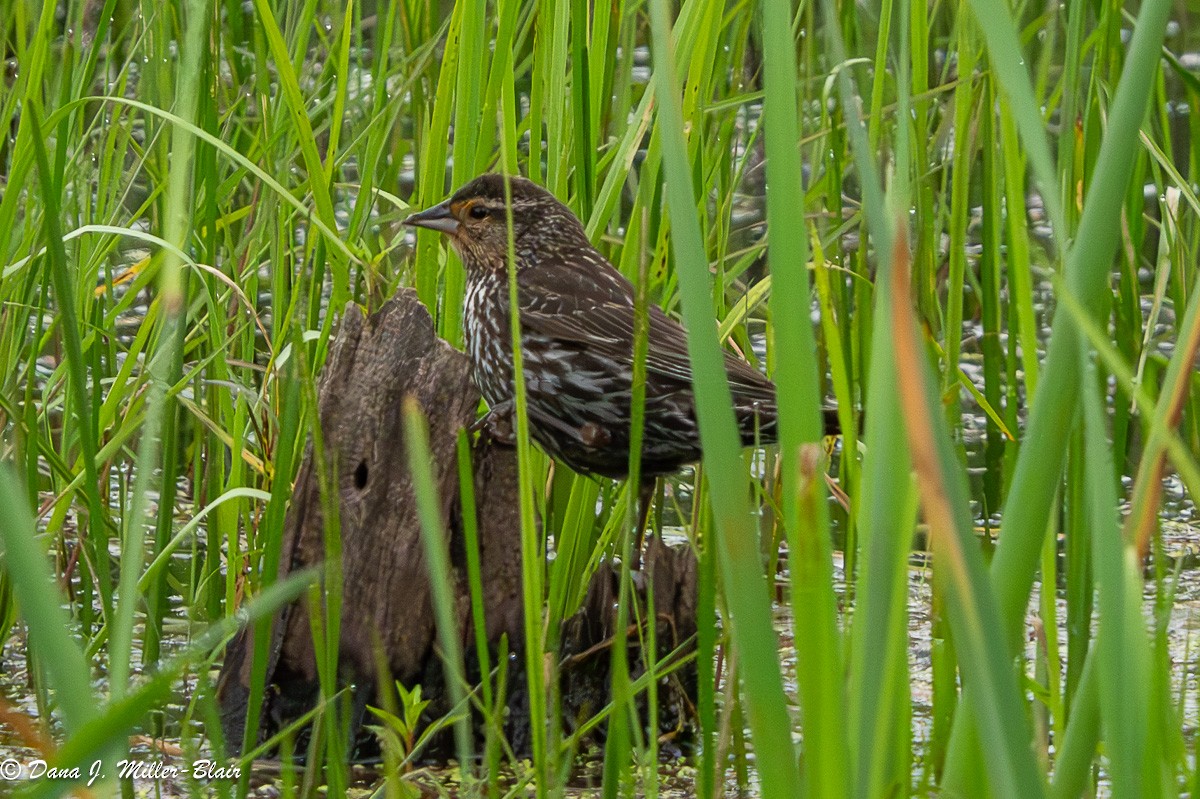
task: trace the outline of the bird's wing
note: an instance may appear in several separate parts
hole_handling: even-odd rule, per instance
[[[633,288],[625,278],[605,261],[595,256],[597,263],[589,264],[590,269],[581,270],[539,265],[537,269],[524,270],[518,277],[520,323],[530,333],[581,346],[619,362],[631,360],[634,328]],[[652,304],[649,309],[647,373],[687,384],[693,380],[684,327]],[[724,351],[725,367],[732,391],[750,401],[774,401],[774,387],[760,372],[728,351]]]

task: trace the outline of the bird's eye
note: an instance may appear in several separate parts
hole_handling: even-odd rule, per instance
[[[490,211],[486,206],[476,204],[471,206],[468,212],[470,217],[479,220],[489,217]]]

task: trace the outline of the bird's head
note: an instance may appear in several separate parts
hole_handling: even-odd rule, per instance
[[[444,202],[405,218],[403,224],[435,230],[445,233],[468,268],[501,269],[507,264],[508,242],[505,177],[495,172],[479,176],[465,185]],[[589,244],[582,226],[570,210],[545,189],[524,178],[514,176],[508,178],[514,242],[519,265],[525,265],[526,254],[538,252],[548,246],[570,242]]]

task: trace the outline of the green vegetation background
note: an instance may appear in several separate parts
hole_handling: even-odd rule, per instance
[[[430,231],[408,252],[398,220],[488,168],[529,175],[574,208],[598,247],[656,302],[688,323],[706,453],[683,523],[701,559],[697,796],[756,780],[762,796],[1080,796],[1099,776],[1116,796],[1196,794],[1194,692],[1167,641],[1176,580],[1161,552],[1162,474],[1173,469],[1193,498],[1197,487],[1196,296],[1197,76],[1186,67],[1190,10],[1165,3],[843,2],[430,2],[18,0],[1,6],[0,163],[0,520],[4,630],[21,614],[34,698],[57,764],[119,758],[131,733],[171,730],[187,754],[217,744],[210,672],[230,634],[304,592],[324,611],[316,629],[323,691],[309,770],[282,776],[287,792],[346,791],[344,699],[334,675],[341,586],[336,569],[277,584],[280,532],[300,454],[315,429],[315,387],[340,310],[351,300],[374,309],[399,286],[415,286],[446,340],[461,342],[462,268]],[[547,493],[545,460],[524,438],[520,453],[529,675],[534,717],[556,718],[541,655],[599,557],[622,542],[631,517],[627,488],[557,473]],[[765,489],[752,495],[719,365],[719,338],[751,357],[764,332],[766,369],[780,384],[781,446],[768,454]],[[914,741],[907,603],[910,549],[919,507],[933,550],[932,706],[926,731]],[[462,768],[474,792],[561,795],[577,741],[554,723],[534,726],[533,758],[501,787],[502,742],[489,735],[483,760]],[[617,670],[601,791],[657,795],[657,743],[631,722],[636,684]],[[835,470],[850,511],[831,513],[815,443],[823,395],[836,399],[847,434]],[[401,762],[413,746],[413,727],[395,707],[383,793],[404,796]],[[966,480],[963,418],[986,420],[981,477]],[[786,542],[788,623],[771,621],[779,541]],[[535,511],[570,557],[546,566]],[[501,700],[485,682],[473,699],[492,718]],[[835,533],[847,584],[835,594],[831,553]],[[328,513],[330,554],[337,553],[336,513]],[[67,787],[31,783],[34,796]],[[183,696],[182,715],[161,708]]]

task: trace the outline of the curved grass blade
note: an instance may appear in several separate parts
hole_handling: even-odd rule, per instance
[[[229,145],[210,133],[173,113],[134,99],[105,95],[92,95],[78,99],[61,107],[47,118],[47,125],[56,122],[62,115],[79,106],[94,102],[109,103],[128,106],[160,118],[184,130],[209,145],[260,180],[286,203],[294,208],[323,235],[326,244],[337,251],[350,263],[359,263],[360,259],[342,239],[334,224],[327,223],[321,216],[317,215],[265,170]]]

